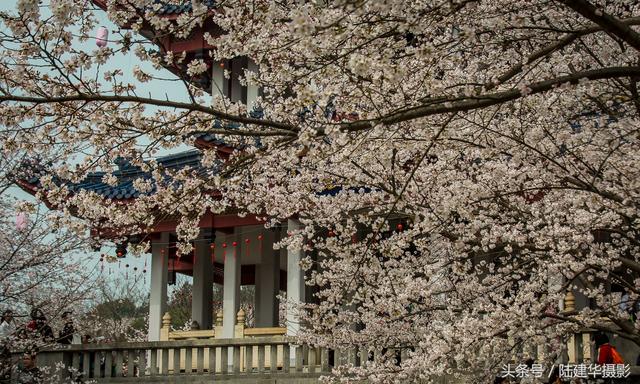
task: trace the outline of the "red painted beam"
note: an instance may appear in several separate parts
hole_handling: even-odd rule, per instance
[[[208,211],[200,220],[198,226],[201,228],[213,228],[218,229],[251,225],[261,225],[265,222],[260,220],[255,216],[249,215],[245,217],[240,217],[236,215],[229,214],[225,215],[215,215]],[[175,231],[178,221],[176,220],[167,220],[155,225],[150,232],[171,232]]]

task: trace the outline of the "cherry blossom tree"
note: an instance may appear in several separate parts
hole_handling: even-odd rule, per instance
[[[169,18],[161,12],[165,2],[146,0],[102,0],[80,6],[71,0],[50,0],[46,14],[35,0],[18,0],[15,12],[2,14],[0,69],[0,138],[6,151],[56,152],[55,160],[45,164],[38,195],[60,209],[109,228],[143,231],[165,215],[180,215],[181,252],[189,251],[200,214],[234,209],[267,218],[269,226],[295,216],[304,226],[279,244],[306,250],[309,284],[315,286],[316,301],[305,306],[306,339],[318,345],[336,347],[355,346],[380,352],[362,368],[343,373],[382,382],[467,373],[488,378],[523,345],[548,346],[548,362],[561,355],[564,335],[585,326],[614,333],[640,345],[640,323],[628,319],[639,297],[639,98],[640,4],[621,0],[495,1],[358,1],[314,2],[229,0],[212,7],[205,1],[192,1],[181,15]],[[141,196],[123,208],[94,193],[71,190],[65,181],[78,182],[95,169],[109,171],[115,158],[125,158],[154,176],[133,182]],[[260,88],[259,117],[243,104],[219,95],[211,96],[197,85],[215,63],[242,56],[257,64],[258,70],[245,70],[238,81]],[[214,174],[164,170],[151,159],[157,152],[192,144],[200,132],[212,133],[237,150],[223,163],[214,149],[203,150],[203,165],[223,169]],[[185,39],[200,29],[208,45],[200,58],[156,49],[163,39]],[[98,28],[96,15],[103,10],[117,26],[106,47],[86,48]],[[187,90],[188,100],[142,94],[140,82]],[[129,68],[103,69],[130,50],[155,69]],[[576,310],[566,310],[562,303],[569,290],[585,304]],[[406,358],[396,362],[395,348],[410,349]],[[171,68],[179,77],[162,76],[161,68]],[[107,171],[105,182],[118,183]]]
[[[95,292],[92,302],[83,309],[77,316],[79,320],[76,325],[76,330],[79,335],[89,335],[94,341],[105,342],[140,341],[145,341],[147,336],[148,320],[148,303],[147,290],[142,279],[133,279],[111,278],[107,275],[103,278],[98,280],[95,285]]]
[[[62,312],[69,311],[79,313],[92,295],[93,283],[99,272],[97,260],[92,261],[85,253],[88,244],[84,226],[80,222],[55,211],[49,211],[44,204],[22,201],[17,198],[18,193],[13,184],[24,157],[8,157],[3,154],[0,158],[0,310],[4,313],[9,310],[13,312],[13,321],[1,336],[3,347],[15,347],[26,343],[30,345],[43,346],[54,342],[63,325]],[[53,329],[53,338],[43,338],[41,334],[26,326],[32,319],[31,315],[36,308],[46,319],[46,323]]]

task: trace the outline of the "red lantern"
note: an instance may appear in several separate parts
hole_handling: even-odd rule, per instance
[[[246,238],[248,239],[245,239],[245,243],[248,244],[250,243],[250,239]]]
[[[402,231],[403,229],[403,224],[399,223],[396,227],[398,231]]]
[[[227,246],[226,242],[225,244],[224,242],[222,245],[223,248],[226,248]]]
[[[236,247],[237,246],[237,242],[235,240],[232,244],[232,246]]]
[[[258,235],[257,239],[258,237],[258,240],[262,240],[263,239],[263,235]]]

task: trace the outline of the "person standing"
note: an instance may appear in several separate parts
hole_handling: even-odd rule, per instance
[[[55,339],[52,328],[48,324],[47,319],[42,310],[38,308],[34,308],[31,312],[31,321],[27,325],[27,329],[32,332],[37,332],[43,341],[48,342],[54,341]]]
[[[1,319],[0,320],[0,342],[2,342],[15,334],[16,328],[12,310],[8,309],[3,312]]]
[[[15,336],[16,328],[13,316],[13,311],[7,308],[3,313],[0,319],[0,383],[9,383],[11,376],[11,354],[10,350],[11,346],[11,338]]]
[[[63,329],[59,333],[58,343],[68,345],[72,344],[75,331],[72,315],[71,311],[66,311],[62,313],[62,318],[64,322]]]
[[[38,384],[42,382],[42,376],[40,371],[36,365],[36,352],[26,352],[23,357],[17,369],[16,374],[16,383],[21,384]]]
[[[603,333],[599,333],[595,335],[595,342],[598,353],[597,359],[597,363],[601,365],[610,364],[623,364],[623,361],[620,355],[614,347],[610,344],[609,339],[607,335]]]

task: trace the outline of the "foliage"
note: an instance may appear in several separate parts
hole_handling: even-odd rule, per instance
[[[190,328],[191,324],[192,291],[192,285],[186,281],[183,281],[174,288],[169,299],[168,306],[168,311],[171,316],[172,327],[181,328],[185,327]]]
[[[123,341],[143,341],[147,338],[149,304],[147,288],[142,284],[142,280],[128,280],[124,281],[104,278],[99,282],[97,297],[94,304],[86,309],[85,313],[78,317],[80,321],[75,322],[78,333],[91,336],[92,339],[106,342]]]
[[[173,327],[182,329],[183,328],[190,329],[192,322],[191,316],[192,310],[192,296],[193,288],[192,284],[183,279],[172,291],[168,303],[168,312],[170,313]],[[253,326],[254,322],[254,312],[253,308],[254,302],[255,290],[255,286],[241,286],[239,300],[240,306],[245,312],[245,324],[249,327]],[[212,319],[215,321],[217,314],[222,311],[223,295],[223,291],[220,285],[214,284],[212,298],[213,303],[212,308]]]
[[[33,320],[31,315],[33,310],[39,310],[45,321],[52,329],[52,336],[56,338],[64,323],[61,316],[64,311],[76,311],[92,299],[93,285],[97,272],[97,263],[85,255],[87,239],[83,226],[79,221],[54,211],[49,211],[45,205],[31,202],[20,202],[16,197],[17,192],[13,185],[15,172],[24,158],[26,151],[20,151],[9,154],[5,153],[0,156],[0,312],[12,311],[13,318],[6,334],[0,335],[3,345],[18,346],[25,343],[31,346],[41,347],[54,341],[50,338],[43,339],[37,332],[29,332],[26,325]]]

